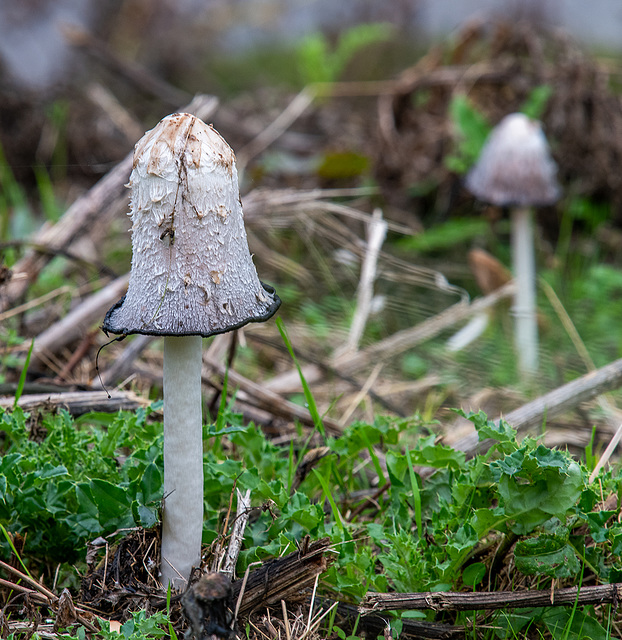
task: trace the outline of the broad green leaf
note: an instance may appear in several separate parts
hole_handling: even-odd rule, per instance
[[[151,463],[146,466],[140,481],[140,488],[142,492],[144,503],[147,504],[162,499],[162,491],[163,481],[161,469],[153,463]]]
[[[486,565],[481,562],[475,562],[465,568],[462,574],[462,580],[465,585],[472,587],[474,587],[481,583],[486,574]]]
[[[464,452],[455,450],[448,446],[440,444],[435,444],[436,435],[433,435],[427,438],[420,438],[415,449],[409,451],[411,459],[414,465],[441,468],[445,467],[453,469],[458,469],[463,467],[465,460],[465,456]]]
[[[553,638],[567,640],[585,640],[608,639],[615,640],[615,637],[608,634],[605,628],[600,624],[596,618],[589,615],[578,609],[569,609],[561,607],[554,607],[546,610],[542,615],[542,620],[546,625]]]
[[[96,478],[90,481],[90,487],[94,501],[97,506],[99,522],[105,527],[109,527],[112,523],[116,523],[117,527],[128,526],[132,526],[133,522],[133,517],[131,511],[131,501],[127,489],[114,484],[105,480]]]
[[[544,534],[519,541],[515,546],[514,557],[517,569],[522,572],[529,575],[544,575],[556,578],[574,577],[580,572],[581,564],[574,548],[568,542],[568,529],[559,527],[560,535]]]
[[[554,515],[563,521],[568,511],[574,507],[581,494],[584,484],[583,474],[578,464],[571,461],[565,474],[557,469],[548,469],[527,481],[520,478],[507,475],[502,475],[498,483],[498,491],[503,500],[503,504],[507,516],[515,521],[511,528],[517,534],[527,534]]]
[[[462,410],[455,410],[455,412],[472,422],[478,434],[480,441],[489,438],[497,441],[502,444],[515,444],[516,440],[516,431],[503,419],[496,421],[489,420],[487,416],[483,411],[467,413]]]

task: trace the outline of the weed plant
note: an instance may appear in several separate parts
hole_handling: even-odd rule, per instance
[[[469,415],[482,440],[491,439],[494,444],[486,453],[467,460],[463,453],[437,443],[433,428],[417,417],[408,420],[378,417],[373,424],[355,422],[338,438],[325,438],[329,452],[295,491],[289,490],[303,449],[278,447],[228,406],[222,406],[216,423],[204,426],[205,513],[204,544],[212,543],[220,533],[234,487],[251,490],[257,512],[247,528],[237,570],[240,576],[249,564],[295,550],[297,541],[306,535],[331,538],[334,557],[321,581],[324,595],[357,603],[368,591],[431,591],[528,587],[544,589],[593,581],[604,583],[622,581],[622,528],[615,508],[604,508],[605,499],[618,495],[622,482],[619,472],[605,471],[592,486],[588,483],[589,467],[562,451],[547,448],[531,437],[518,442],[510,425],[489,421],[483,413]],[[82,570],[87,541],[131,527],[157,526],[162,490],[162,429],[155,404],[148,409],[111,415],[92,413],[75,420],[66,412],[31,417],[19,408],[1,413],[0,522],[8,533],[0,548],[4,560],[11,556],[10,540],[23,536],[22,558],[32,574],[51,577],[58,562],[67,585],[75,587]],[[586,607],[574,611],[550,607],[498,613],[487,621],[496,629],[494,637],[520,637],[526,628],[546,630],[555,638],[573,637],[589,628],[594,637],[607,637],[606,610]],[[388,487],[369,508],[356,509],[370,492]],[[504,539],[517,542],[506,558],[496,558],[495,553]],[[424,467],[437,469],[424,483],[414,469]],[[430,617],[429,613],[408,612],[408,616]],[[461,613],[456,621],[467,622],[470,614]],[[144,637],[159,637],[154,627]],[[132,625],[148,624],[139,616]]]

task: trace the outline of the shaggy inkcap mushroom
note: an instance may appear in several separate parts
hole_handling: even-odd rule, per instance
[[[495,127],[485,144],[478,161],[466,177],[466,186],[478,199],[498,206],[511,207],[513,270],[517,289],[513,311],[516,318],[516,343],[520,371],[529,376],[537,369],[538,357],[538,341],[536,312],[535,263],[533,241],[533,225],[531,207],[554,204],[560,198],[560,189],[556,179],[557,167],[550,154],[549,147],[539,122],[531,120],[525,114],[515,113],[507,116]]]
[[[539,123],[520,113],[515,113],[507,116],[493,129],[482,150],[479,159],[466,178],[466,186],[479,200],[500,206],[542,206],[555,203],[559,199],[560,191],[556,178],[557,167],[550,154],[549,146]]]
[[[188,114],[175,114],[165,118],[142,138],[135,148],[133,169],[130,179],[132,213],[132,267],[127,295],[105,314],[104,331],[120,334],[138,333],[163,336],[200,335],[205,337],[240,327],[250,322],[266,320],[274,314],[280,303],[272,288],[262,284],[259,280],[248,249],[233,151],[219,134],[196,117]]]
[[[181,588],[188,580],[193,566],[199,566],[203,519],[203,457],[201,395],[201,338],[238,328],[248,323],[266,320],[276,312],[281,302],[273,289],[259,281],[248,247],[239,195],[234,153],[219,134],[194,116],[182,113],[166,117],[140,140],[135,148],[133,170],[130,178],[133,258],[127,295],[107,312],[103,325],[104,331],[124,335],[137,333],[164,336],[163,390],[164,394],[164,494],[162,519],[161,576],[163,584]]]

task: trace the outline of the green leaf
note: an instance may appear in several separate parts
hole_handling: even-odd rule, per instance
[[[324,492],[325,497],[329,501],[335,522],[340,529],[344,530],[344,526],[343,519],[334,499],[328,483],[318,471],[315,467],[312,470],[320,483]]]
[[[519,110],[529,117],[537,120],[541,119],[552,94],[554,89],[549,85],[540,85],[540,86],[533,88],[525,101]]]
[[[26,360],[21,372],[16,389],[13,407],[14,411],[17,407],[20,399],[25,385],[27,373],[31,358],[32,353],[34,346],[35,339],[33,338],[30,345],[26,358]]]
[[[477,159],[486,140],[491,128],[483,116],[475,109],[464,95],[456,95],[452,100],[449,106],[449,113],[455,132],[455,146],[453,152],[445,157],[445,164],[449,170],[463,175]]]
[[[468,586],[473,588],[482,582],[486,574],[486,565],[481,562],[476,562],[471,564],[464,569],[462,576],[463,583]]]
[[[463,467],[465,462],[465,456],[464,452],[455,450],[448,446],[435,443],[436,437],[434,434],[426,438],[420,438],[415,449],[409,452],[413,464],[419,466],[425,466],[437,468],[449,468],[457,470]]]
[[[516,431],[503,419],[496,421],[489,420],[487,416],[483,411],[466,413],[462,410],[455,410],[455,412],[472,422],[478,434],[480,441],[490,438],[502,444],[516,444]]]
[[[292,360],[295,365],[299,375],[303,389],[307,406],[313,420],[315,427],[324,439],[326,436],[324,426],[315,402],[314,398],[303,374],[292,345],[290,341],[284,324],[281,318],[277,317],[275,322]]]
[[[405,452],[408,468],[410,483],[413,497],[414,507],[415,521],[417,529],[417,533],[421,539],[423,536],[421,503],[421,496],[417,479],[414,472],[413,465],[408,447]]]
[[[403,454],[402,455],[393,451],[388,451],[386,455],[386,460],[387,470],[391,484],[391,489],[396,489],[400,487],[404,487],[404,481],[408,468],[408,462]]]
[[[483,237],[487,230],[487,224],[485,220],[469,218],[453,220],[431,227],[416,235],[403,237],[396,242],[397,246],[403,250],[425,253],[448,250],[459,245],[469,245],[474,238]]]
[[[579,468],[576,464],[569,469],[568,474],[553,474],[549,473],[528,484],[523,483],[512,477],[505,475],[500,478],[498,485],[498,490],[504,501],[504,507],[507,516],[515,521],[511,528],[517,534],[526,534],[553,516],[564,519],[567,513],[575,504],[580,496],[584,481]]]
[[[516,545],[514,553],[515,564],[518,570],[528,575],[544,575],[556,578],[575,577],[581,571],[581,563],[574,548],[568,542],[568,530],[560,527],[558,535],[544,534],[519,541]]]
[[[152,462],[146,466],[140,481],[140,488],[142,492],[144,504],[147,504],[162,499],[163,483],[162,474],[160,468]]]
[[[568,609],[560,607],[555,607],[546,610],[542,615],[542,620],[546,625],[553,638],[567,640],[590,640],[610,638],[614,640],[614,637],[607,633],[607,631],[595,618],[580,610],[576,609]]]
[[[117,526],[131,526],[133,523],[133,518],[131,512],[131,502],[126,488],[121,487],[105,480],[96,478],[90,481],[90,487],[95,504],[97,505],[99,522],[104,526],[110,526],[112,522],[120,521]]]

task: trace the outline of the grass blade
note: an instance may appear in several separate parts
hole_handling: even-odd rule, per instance
[[[276,325],[280,333],[286,347],[298,371],[308,409],[312,418],[316,429],[319,431],[323,438],[325,438],[325,431],[323,423],[313,396],[303,374],[286,331],[284,324],[280,317],[276,319]]]
[[[19,400],[21,397],[25,385],[27,373],[30,362],[33,349],[34,345],[34,338],[33,338],[29,349],[27,355],[25,363],[20,376],[16,390],[15,397],[13,405],[13,411],[17,408]]]
[[[409,474],[413,495],[415,517],[415,521],[420,539],[423,537],[422,522],[422,516],[421,497],[417,480],[414,471],[409,449],[407,447],[405,451],[407,461]]]
[[[313,471],[317,478],[327,499],[328,499],[336,523],[343,532],[344,530],[344,525],[342,517],[338,508],[335,502],[329,487],[328,483],[322,475],[314,468]]]
[[[28,577],[34,580],[33,576],[30,573],[28,569],[25,565],[15,547],[12,539],[5,528],[1,523],[0,528],[10,547],[13,553],[17,559],[24,570],[24,571]]]

